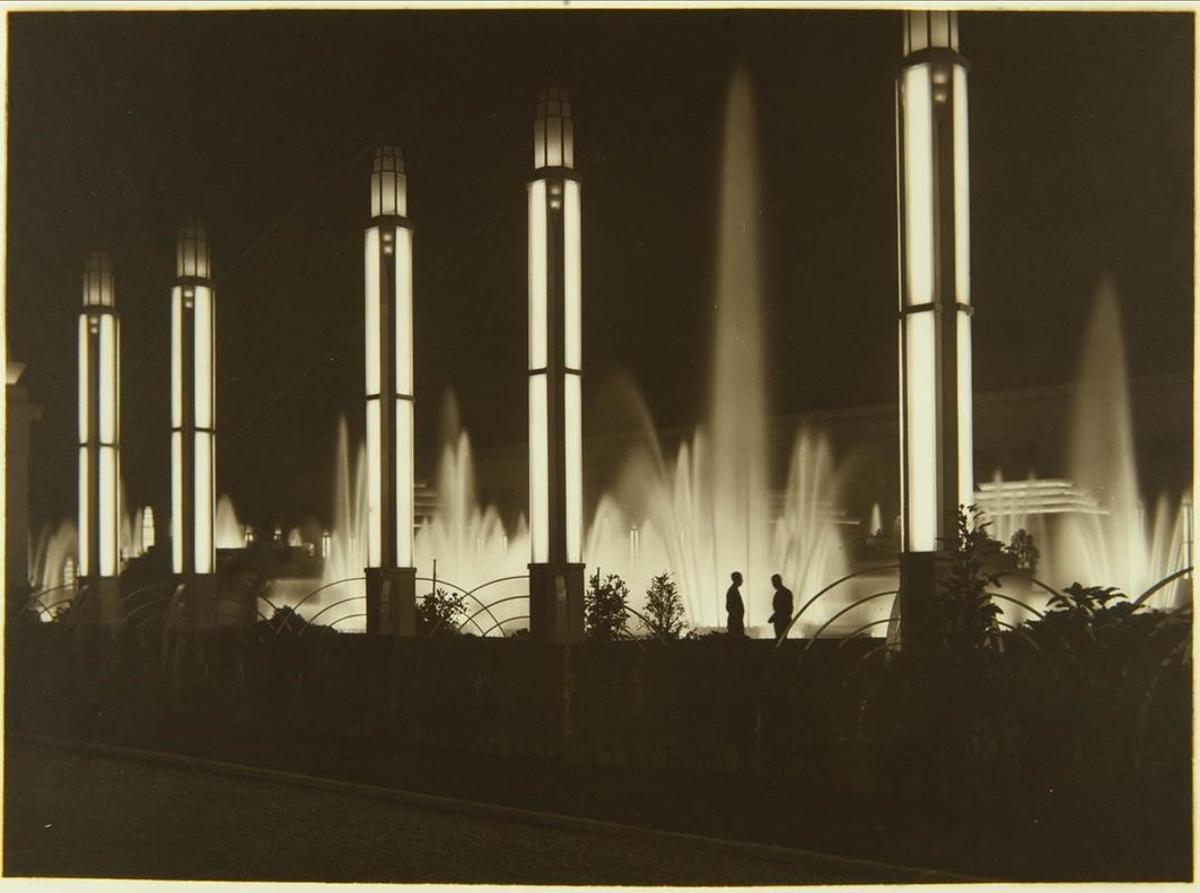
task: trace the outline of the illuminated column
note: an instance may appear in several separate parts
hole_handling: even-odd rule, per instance
[[[415,569],[413,565],[413,438],[412,229],[406,214],[406,178],[401,152],[395,147],[381,147],[376,151],[371,178],[371,222],[365,233],[365,373],[368,491],[367,632],[407,636],[415,635]]]
[[[904,12],[904,56],[897,78],[897,153],[900,307],[899,342],[900,368],[900,456],[903,529],[901,565],[902,628],[909,639],[922,637],[920,601],[936,587],[935,554],[955,547],[958,506],[973,503],[973,469],[967,97],[967,61],[959,54],[957,13],[945,11]]]
[[[215,621],[215,606],[211,602],[211,576],[215,571],[214,525],[215,503],[215,295],[211,284],[209,247],[202,224],[189,220],[182,226],[177,244],[177,282],[171,292],[172,381],[171,400],[172,506],[172,564],[174,573],[183,577],[189,589],[194,624],[205,627]]]
[[[118,588],[120,519],[120,324],[116,310],[113,271],[107,254],[93,251],[86,260],[83,282],[83,306],[79,321],[79,480],[78,575],[88,590],[86,618],[110,627],[119,621],[119,592]]]
[[[530,627],[533,637],[569,641],[583,638],[581,377],[581,256],[580,181],[573,168],[573,125],[566,90],[552,89],[540,92],[534,128],[534,178],[528,185],[529,217],[529,446],[531,563],[530,568]]]

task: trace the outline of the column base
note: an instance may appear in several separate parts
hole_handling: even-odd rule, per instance
[[[115,628],[123,622],[124,611],[120,599],[120,588],[119,579],[115,577],[89,578],[83,582],[81,591],[73,604],[71,621],[82,625]]]
[[[367,634],[403,637],[413,637],[416,633],[416,569],[412,567],[399,568],[365,568],[367,601]]]
[[[222,625],[222,607],[217,597],[217,584],[215,574],[199,574],[182,579],[177,591],[179,600],[178,608],[181,625],[186,629],[196,632],[207,631]]]
[[[530,563],[529,568],[529,598],[530,634],[532,638],[545,641],[578,642],[584,640],[584,563],[570,563],[555,565],[543,563]]]
[[[902,552],[899,556],[900,640],[902,650],[928,651],[937,646],[938,638],[934,609],[942,576],[948,565],[947,556],[941,552]]]

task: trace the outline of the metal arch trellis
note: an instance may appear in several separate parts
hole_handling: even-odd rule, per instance
[[[456,629],[461,632],[467,623],[473,623],[482,633],[482,627],[474,619],[486,611],[495,623],[489,631],[502,623],[491,610],[491,608],[503,603],[520,600],[528,600],[528,593],[498,599],[482,607],[473,614],[467,617]],[[431,630],[429,635],[433,635],[440,626],[441,622]],[[481,634],[486,636],[486,632]]]
[[[1153,594],[1178,579],[1186,575],[1192,571],[1193,567],[1189,566],[1177,571],[1160,580],[1145,591],[1133,602],[1134,608],[1139,607]]]
[[[310,598],[317,593],[341,584],[358,581],[365,581],[365,576],[352,577],[340,579],[324,584],[309,592],[297,603],[290,608],[295,612],[298,612],[299,608]],[[276,610],[279,610],[273,605],[271,606]]]
[[[801,661],[812,647],[814,642],[819,638],[821,633],[831,625],[836,619],[867,602],[890,595],[894,596],[898,594],[898,590],[885,590],[859,599],[835,613],[823,624],[818,628],[801,653]],[[784,636],[780,636],[780,642],[786,635],[786,631]],[[892,620],[889,615],[888,621]]]
[[[336,607],[354,602],[365,601],[367,596],[359,596],[348,597],[331,603],[320,610],[304,623],[300,630],[301,635],[306,630],[315,623],[316,619],[326,612]],[[341,618],[327,625],[331,627],[335,625]],[[278,634],[282,625],[274,631]],[[357,616],[367,616],[364,614]]]
[[[486,637],[491,632],[507,623],[520,620],[524,620],[528,621],[530,618],[528,614],[524,615],[518,615],[497,621],[493,626],[483,633],[483,637]]]
[[[331,629],[335,627],[340,623],[347,620],[367,617],[366,613],[355,613],[353,614],[348,614],[341,617],[332,622],[329,626]]]
[[[498,619],[490,610],[489,606],[482,602],[475,593],[482,589],[497,583],[528,578],[527,574],[497,578],[483,583],[469,590],[447,580],[435,577],[417,577],[415,582],[428,582],[435,588],[440,584],[448,586],[456,590],[465,596],[471,598],[487,612],[494,622],[499,623]],[[436,631],[437,626],[430,632]]]
[[[828,584],[806,601],[791,619],[783,634],[777,639],[775,648],[779,648],[803,613],[819,598],[837,586],[853,578],[869,573],[887,570],[899,570],[899,564],[890,564],[865,568],[846,575]]]

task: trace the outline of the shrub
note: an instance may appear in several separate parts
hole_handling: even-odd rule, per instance
[[[458,628],[465,619],[465,595],[457,592],[450,592],[439,588],[433,592],[427,593],[416,607],[416,632],[421,635],[455,635],[459,632]]]
[[[999,643],[999,627],[996,620],[1002,610],[993,602],[988,587],[1001,587],[999,575],[986,568],[994,565],[1002,547],[987,534],[987,524],[979,521],[980,510],[973,505],[969,510],[960,507],[957,522],[957,540],[951,558],[952,563],[933,602],[933,622],[941,650],[949,654],[963,654],[996,648]]]
[[[586,638],[594,640],[614,640],[624,636],[629,593],[626,584],[618,575],[610,574],[601,582],[599,569],[589,580],[589,586],[584,599],[585,628]]]
[[[651,632],[660,638],[675,639],[679,638],[683,630],[685,613],[682,598],[674,581],[668,571],[653,577],[647,590],[645,609]]]

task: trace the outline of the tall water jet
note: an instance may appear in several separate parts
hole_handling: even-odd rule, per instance
[[[245,534],[243,526],[240,522],[232,498],[227,494],[222,494],[217,503],[215,517],[215,546],[219,549],[235,549],[242,548],[245,544]]]
[[[709,425],[712,452],[708,461],[712,480],[715,574],[712,584],[718,618],[723,610],[718,582],[732,570],[740,570],[751,587],[769,576],[765,553],[768,534],[766,412],[762,326],[758,219],[761,213],[755,115],[749,75],[741,66],[734,73],[726,98],[721,167],[714,298],[713,371]]]
[[[1173,506],[1160,493],[1155,510],[1148,518],[1138,480],[1125,350],[1116,291],[1110,279],[1102,281],[1085,335],[1077,388],[1071,413],[1068,465],[1070,475],[1079,486],[1094,495],[1104,513],[1066,515],[1050,552],[1050,567],[1058,585],[1077,580],[1084,583],[1116,586],[1134,597],[1183,565],[1183,527]],[[1157,600],[1166,608],[1169,591]]]

